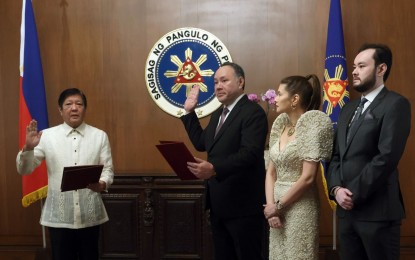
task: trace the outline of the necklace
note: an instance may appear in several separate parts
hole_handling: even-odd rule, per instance
[[[291,126],[288,131],[287,133],[289,137],[293,135],[295,132],[295,127],[293,126]]]
[[[287,134],[289,137],[293,135],[295,132],[295,124],[292,124],[290,121],[290,128],[288,130]]]

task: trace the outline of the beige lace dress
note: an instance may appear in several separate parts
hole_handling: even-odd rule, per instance
[[[286,113],[282,114],[274,121],[270,135],[270,159],[275,164],[277,175],[277,179],[274,186],[274,197],[275,201],[281,198],[299,178],[302,173],[303,160],[314,161],[327,160],[331,157],[333,136],[333,127],[330,119],[324,112],[313,110],[305,113],[300,117],[296,125],[295,138],[286,145],[284,149],[280,152],[279,141],[280,137],[285,127],[289,125],[289,119]],[[285,219],[284,226],[279,229],[270,228],[269,255],[269,260],[284,259],[282,260],[305,259],[318,259],[319,233],[319,198],[316,182],[302,196],[299,200],[283,209],[283,216]]]

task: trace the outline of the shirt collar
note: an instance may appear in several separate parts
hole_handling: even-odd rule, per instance
[[[231,105],[225,106],[228,108],[229,112],[230,112],[237,103],[245,94],[246,93],[244,93],[240,95],[235,101],[230,104]]]
[[[86,125],[83,121],[82,124],[75,129],[70,126],[64,122],[63,124],[64,130],[65,134],[66,132],[66,136],[67,136],[73,132],[74,131],[78,132],[80,135],[84,136],[85,132],[85,129]]]
[[[369,93],[365,96],[360,97],[363,98],[365,98],[371,103],[373,102],[377,95],[381,92],[384,87],[384,85],[382,85],[380,86]]]

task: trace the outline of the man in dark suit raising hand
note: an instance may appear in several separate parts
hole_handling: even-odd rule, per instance
[[[208,155],[207,161],[197,158],[195,163],[189,162],[188,167],[198,178],[206,180],[206,206],[210,211],[210,217],[216,260],[252,260],[263,259],[261,252],[261,242],[263,237],[264,221],[262,214],[262,206],[265,202],[264,191],[265,174],[264,151],[266,136],[268,128],[265,111],[257,104],[250,101],[244,93],[245,77],[243,70],[238,64],[226,62],[216,72],[214,77],[215,85],[215,96],[224,105],[211,115],[210,123],[203,130],[195,113],[199,92],[199,86],[192,87],[184,106],[186,113],[181,119],[192,143],[198,151],[206,151]]]
[[[354,61],[353,80],[353,88],[362,94],[360,98],[349,103],[342,109],[338,122],[333,152],[333,156],[328,169],[328,182],[331,198],[336,200],[338,205],[340,253],[343,260],[353,259],[399,259],[399,252],[400,228],[401,220],[405,215],[397,167],[405,148],[411,125],[411,109],[408,100],[395,92],[388,90],[384,84],[388,77],[392,64],[392,52],[386,45],[378,44],[367,44],[362,46]]]

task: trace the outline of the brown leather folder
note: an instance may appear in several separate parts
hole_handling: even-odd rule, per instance
[[[160,144],[155,145],[169,164],[176,174],[181,180],[191,180],[198,179],[187,167],[187,162],[196,162],[193,155],[191,153],[183,142],[173,141],[160,141]]]
[[[100,177],[103,169],[103,165],[85,165],[81,166],[64,167],[61,185],[61,192],[80,189],[86,188],[90,184],[99,182]]]

